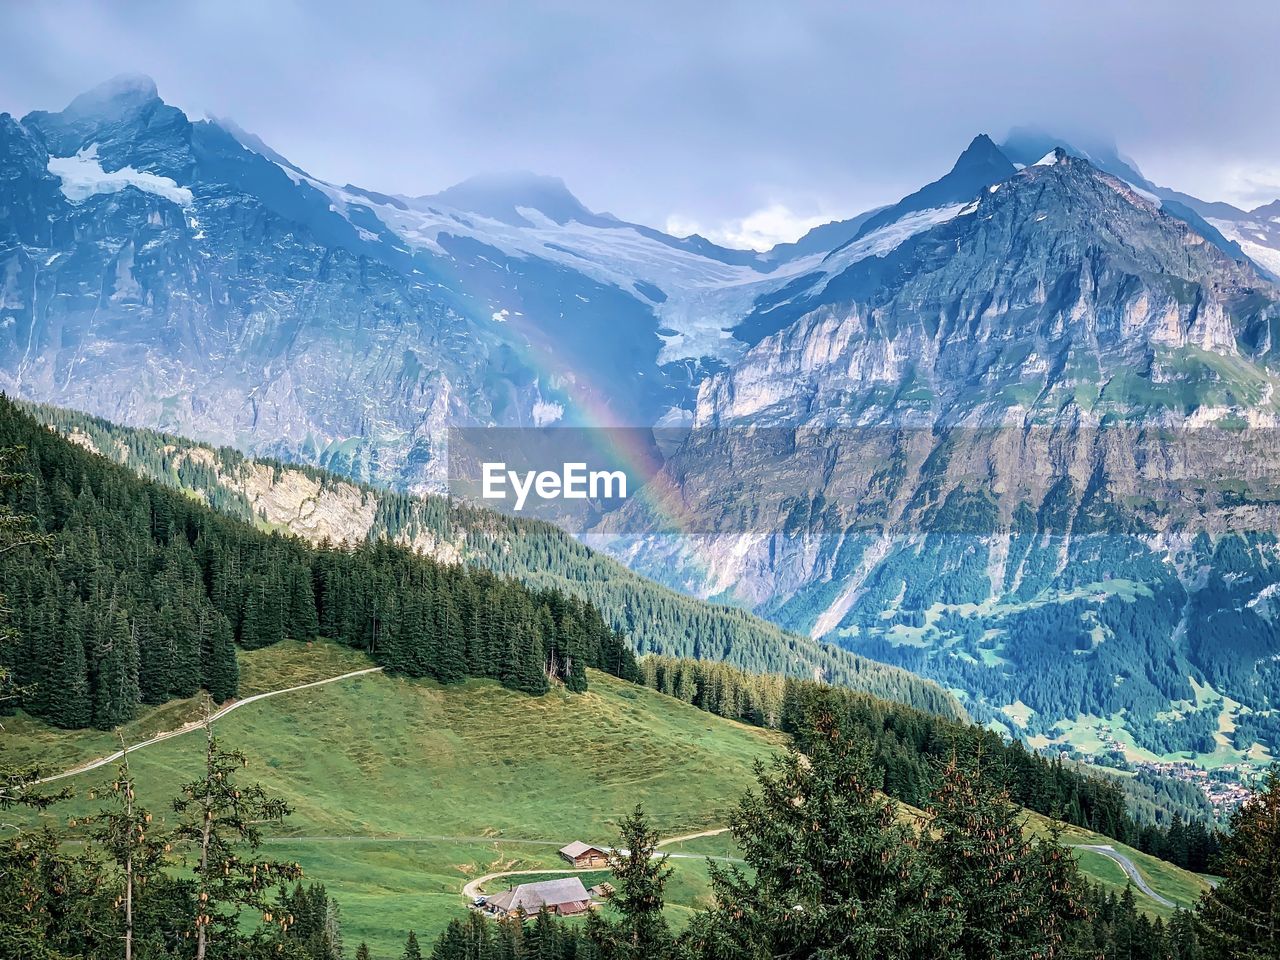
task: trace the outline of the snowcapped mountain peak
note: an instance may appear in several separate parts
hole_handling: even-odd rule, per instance
[[[1067,156],[1066,151],[1060,147],[1055,147],[1035,162],[1032,166],[1050,166],[1055,165],[1066,160]]]
[[[863,222],[858,232],[850,243],[867,237],[890,224],[903,220],[907,215],[927,210],[933,210],[969,201],[983,188],[1004,180],[1016,173],[1016,168],[986,134],[980,134],[971,141],[947,174],[894,204],[881,210]]]
[[[570,191],[562,179],[523,171],[479,175],[468,179],[434,195],[418,198],[415,204],[440,205],[477,214],[512,225],[531,226],[531,221],[520,210],[534,210],[561,226],[571,221],[592,223],[602,218],[588,210]]]

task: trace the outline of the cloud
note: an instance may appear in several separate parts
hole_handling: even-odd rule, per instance
[[[835,218],[823,215],[807,216],[797,214],[783,203],[773,203],[744,217],[726,220],[714,225],[704,225],[691,218],[676,214],[669,216],[666,221],[665,231],[676,236],[685,236],[696,233],[722,246],[760,251],[765,251],[780,243],[795,241],[812,229]]]
[[[1245,167],[1228,167],[1221,191],[1224,199],[1246,210],[1270,203],[1280,198],[1280,165],[1260,165]]]
[[[357,6],[338,0],[225,0],[208,4],[175,4],[162,0],[49,0],[4,5],[5,56],[0,59],[0,112],[60,108],[79,92],[118,72],[145,72],[157,79],[162,97],[194,114],[229,117],[317,176],[391,193],[426,195],[479,172],[526,169],[562,177],[589,208],[656,225],[672,212],[728,242],[762,246],[817,219],[770,212],[774,205],[846,216],[902,197],[945,172],[974,135],[1026,124],[1116,141],[1152,180],[1207,198],[1264,199],[1271,186],[1262,174],[1280,155],[1280,125],[1274,122],[1280,63],[1273,50],[1280,27],[1280,3],[1081,0],[1067,4],[924,0],[895,4],[854,4],[825,0],[780,4],[655,0],[642,4],[555,0],[537,4],[392,2]],[[1256,172],[1257,185],[1227,186],[1227,167]]]

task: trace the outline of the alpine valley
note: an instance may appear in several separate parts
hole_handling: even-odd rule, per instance
[[[141,472],[137,451],[150,450],[150,475],[248,519],[335,542],[384,533],[448,563],[485,552],[469,534],[452,540],[421,518],[445,483],[449,426],[676,426],[690,430],[664,468],[687,505],[715,523],[710,532],[673,537],[635,501],[600,522],[598,542],[634,570],[693,597],[747,610],[688,607],[740,645],[679,646],[624,619],[629,572],[609,566],[614,583],[575,591],[647,649],[845,681],[941,713],[971,717],[1017,739],[1123,767],[1180,761],[1230,774],[1280,751],[1280,546],[1276,543],[1280,357],[1280,207],[1243,211],[1154,184],[1110,144],[1070,143],[1034,129],[974,138],[946,175],[902,199],[758,254],[676,236],[586,209],[558,179],[524,174],[479,177],[426,197],[325,182],[226,119],[191,120],[143,77],[117,77],[58,111],[0,117],[0,386],[14,397],[345,475],[352,486],[263,463],[37,406],[31,412],[86,445]],[[528,579],[537,566],[490,549],[486,565]],[[687,598],[659,593],[666,625],[685,623]],[[749,524],[725,492],[755,477]],[[582,566],[608,562],[584,551],[558,584],[572,594]],[[947,693],[863,658],[909,669],[946,687]],[[737,457],[705,455],[726,436]]]

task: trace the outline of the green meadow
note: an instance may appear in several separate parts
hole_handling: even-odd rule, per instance
[[[324,883],[341,905],[345,935],[352,944],[367,939],[375,957],[398,955],[409,928],[428,940],[465,908],[460,889],[471,878],[498,870],[558,868],[557,847],[576,839],[611,844],[620,817],[641,802],[662,837],[673,837],[723,825],[727,811],[752,781],[752,764],[782,747],[782,736],[720,719],[646,689],[594,672],[587,694],[552,693],[537,699],[479,680],[452,687],[373,674],[265,699],[232,712],[213,726],[223,746],[242,750],[252,758],[244,776],[287,798],[294,812],[283,825],[268,829],[267,855],[299,861],[309,880]],[[202,759],[203,736],[197,731],[131,752],[139,799],[162,821],[181,783],[194,777]],[[267,656],[281,687],[365,668],[368,660],[338,646],[291,644],[243,656],[244,694],[259,692]],[[52,768],[74,765],[119,748],[112,733],[55,731],[20,716],[6,720],[5,758],[38,755]],[[703,859],[672,859],[671,919],[681,923],[710,892]],[[199,703],[185,702],[148,712],[124,732],[131,742],[199,716]],[[76,817],[97,808],[88,791],[115,774],[113,765],[68,778],[77,795],[51,812],[58,818]],[[711,836],[674,845],[671,852],[727,856],[731,841]]]
[[[536,699],[477,679],[450,688],[375,673],[256,701],[216,721],[215,732],[225,747],[243,750],[251,759],[244,776],[285,797],[294,811],[284,824],[267,828],[266,856],[299,861],[309,881],[324,883],[340,905],[345,939],[352,946],[366,939],[375,958],[396,958],[410,928],[429,943],[452,917],[464,915],[462,888],[470,879],[501,870],[545,870],[544,876],[564,875],[556,849],[574,839],[610,845],[620,817],[641,802],[662,838],[674,838],[723,826],[736,799],[753,783],[752,765],[783,748],[785,737],[718,718],[660,694],[593,672],[587,694],[552,693]],[[242,654],[242,696],[293,686],[366,668],[364,656],[334,644],[289,644]],[[0,752],[8,760],[39,758],[53,770],[74,766],[119,748],[115,733],[55,731],[20,715],[6,719]],[[130,753],[140,800],[163,822],[180,784],[194,777],[202,760],[203,736],[198,730]],[[670,842],[669,915],[679,928],[711,895],[706,857],[735,857],[733,838],[720,834]],[[1203,879],[1116,844],[1133,858],[1155,890],[1188,906],[1207,885]],[[131,743],[198,718],[202,705],[194,699],[149,710],[121,731]],[[47,815],[65,820],[97,808],[89,792],[115,774],[112,765],[67,779],[76,796]],[[1079,851],[1080,866],[1089,876],[1119,891],[1126,881],[1118,865],[1097,853]],[[1062,836],[1066,843],[1110,843],[1109,839],[1068,827]],[[1157,915],[1171,912],[1138,894],[1138,903]],[[490,881],[489,893],[529,878]],[[1031,830],[1046,831],[1049,821],[1032,816]]]

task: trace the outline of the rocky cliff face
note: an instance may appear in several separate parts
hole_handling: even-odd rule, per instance
[[[814,275],[756,310],[778,329],[701,387],[692,435],[667,468],[679,484],[685,526],[707,536],[627,538],[616,547],[637,567],[709,596],[728,594],[785,624],[923,672],[971,696],[974,712],[1038,738],[1098,747],[1096,724],[1133,757],[1264,753],[1280,745],[1276,665],[1280,650],[1271,603],[1280,566],[1275,539],[1280,471],[1273,346],[1280,294],[1249,263],[1234,260],[1187,223],[1086,161],[1056,150],[886,252]]]
[[[76,100],[65,111],[0,122],[0,175],[6,216],[0,217],[3,346],[0,378],[9,390],[139,422],[185,428],[211,439],[308,458],[327,456],[350,466],[383,455],[390,475],[432,457],[429,438],[448,416],[487,414],[493,406],[479,373],[497,342],[475,326],[428,278],[371,255],[357,228],[331,211],[325,197],[299,190],[279,166],[246,150],[221,127],[194,122],[158,99],[148,81],[121,81]]]
[[[920,422],[1006,419],[1023,411],[1052,412],[1129,371],[1156,383],[1184,377],[1170,365],[1198,350],[1224,360],[1268,360],[1276,314],[1273,287],[1247,266],[1230,260],[1183,221],[1167,215],[1123,183],[1061,152],[1003,182],[985,188],[945,222],[906,241],[884,256],[864,257],[837,274],[820,276],[806,289],[790,289],[786,304],[756,308],[781,330],[758,343],[732,370],[708,381],[698,399],[696,423],[710,425],[752,417],[757,423],[820,419],[832,423],[873,423],[890,414],[899,422],[908,408],[918,412]],[[1081,399],[1083,407],[1122,410],[1147,406],[1143,397],[1115,394]],[[1257,397],[1215,397],[1244,404]],[[1243,387],[1223,380],[1225,392]]]

